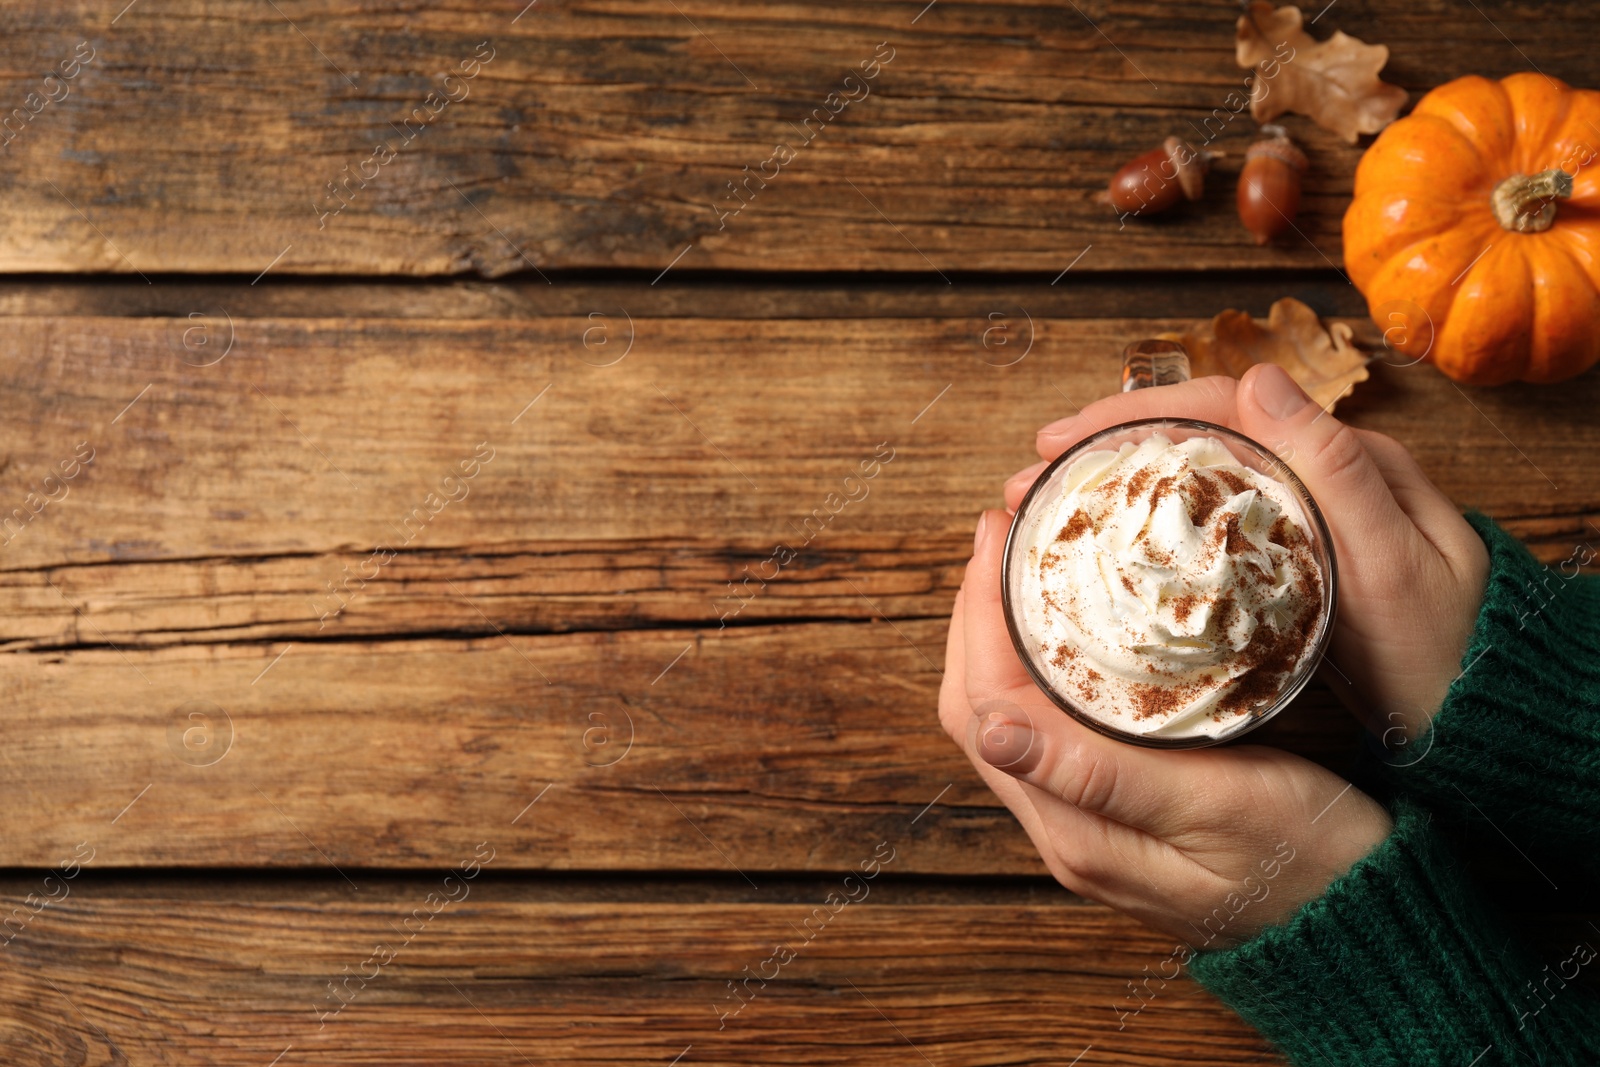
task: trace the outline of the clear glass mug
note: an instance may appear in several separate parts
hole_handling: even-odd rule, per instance
[[[1074,445],[1042,471],[1017,509],[1004,547],[1002,597],[1007,626],[1017,653],[1034,682],[1058,707],[1084,725],[1117,740],[1149,747],[1182,749],[1206,747],[1238,738],[1278,715],[1309,682],[1324,656],[1332,632],[1337,600],[1337,567],[1331,535],[1318,505],[1299,478],[1270,449],[1228,428],[1197,420],[1173,417],[1136,420],[1105,429]],[[1176,442],[1199,436],[1217,438],[1240,465],[1258,472],[1288,488],[1301,507],[1312,556],[1321,575],[1321,602],[1305,657],[1274,693],[1220,733],[1166,736],[1135,733],[1102,720],[1055,685],[1044,658],[1044,649],[1027,640],[1027,626],[1020,608],[1028,551],[1040,526],[1048,520],[1060,498],[1060,487],[1073,463],[1089,451],[1119,448],[1124,442],[1137,445],[1158,431]],[[1123,356],[1123,391],[1178,383],[1189,379],[1188,352],[1178,342],[1150,340],[1129,344]]]

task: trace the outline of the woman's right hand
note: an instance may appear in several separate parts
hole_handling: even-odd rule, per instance
[[[1112,395],[1038,431],[1037,449],[1046,463],[1089,435],[1124,421],[1159,416],[1199,419],[1232,428],[1272,450],[1298,474],[1318,503],[1332,533],[1339,571],[1338,616],[1329,655],[1334,671],[1329,683],[1370,729],[1392,745],[1419,737],[1438,710],[1453,680],[1463,672],[1462,659],[1480,607],[1488,575],[1488,554],[1480,538],[1452,503],[1428,479],[1404,447],[1386,435],[1350,428],[1320,409],[1280,367],[1259,364],[1239,380],[1220,376]],[[1013,512],[1045,464],[1039,463],[1010,478],[1005,489],[1006,507]]]

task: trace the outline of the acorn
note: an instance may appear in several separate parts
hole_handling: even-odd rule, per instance
[[[1279,125],[1262,126],[1263,139],[1251,145],[1246,154],[1237,189],[1237,206],[1241,221],[1259,245],[1264,245],[1290,228],[1300,206],[1302,177],[1309,168],[1308,159]]]
[[[1195,149],[1180,137],[1170,136],[1157,148],[1134,159],[1117,171],[1109,186],[1109,201],[1120,215],[1152,215],[1166,210],[1181,200],[1196,201],[1203,195],[1203,180],[1216,154]]]

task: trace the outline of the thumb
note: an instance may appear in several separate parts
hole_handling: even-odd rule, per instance
[[[1277,453],[1301,479],[1321,507],[1342,561],[1361,558],[1355,554],[1376,541],[1403,539],[1409,524],[1380,470],[1354,430],[1320,408],[1281,367],[1263,363],[1252,368],[1242,379],[1237,401],[1240,431]]]
[[[1213,762],[1190,752],[1165,752],[1131,745],[1105,737],[1071,720],[1067,715],[1052,708],[1038,713],[1008,702],[993,701],[976,709],[986,713],[976,724],[974,746],[983,762],[1076,808],[1163,837],[1179,834],[1192,823],[1194,810],[1205,808],[1217,782]]]

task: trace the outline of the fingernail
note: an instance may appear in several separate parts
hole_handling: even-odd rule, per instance
[[[1279,420],[1289,419],[1312,402],[1309,397],[1282,368],[1271,364],[1263,364],[1255,379],[1254,389],[1257,402],[1268,415]]]
[[[1063,436],[1070,433],[1075,424],[1079,422],[1081,416],[1070,416],[1048,424],[1037,432],[1037,436]]]
[[[1006,483],[1006,488],[1030,486],[1049,463],[1041,461],[1011,476]]]
[[[979,754],[989,765],[1013,775],[1024,775],[1036,768],[1042,755],[1042,748],[1035,744],[1033,732],[1029,726],[1013,722],[998,713],[990,715],[981,728],[979,739]]]
[[[987,540],[988,512],[984,510],[980,515],[975,531],[974,546],[974,554],[981,554],[986,544]]]

